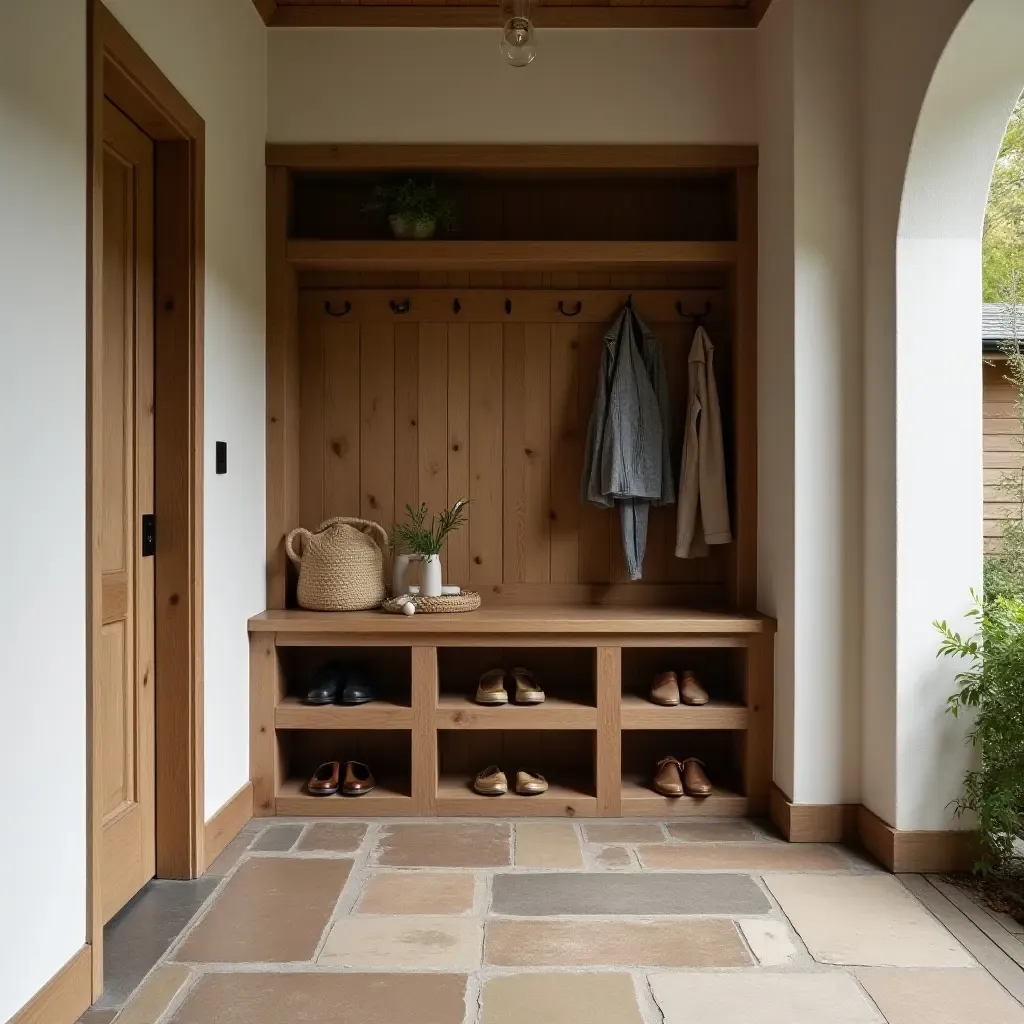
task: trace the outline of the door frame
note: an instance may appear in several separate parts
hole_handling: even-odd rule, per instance
[[[102,809],[98,764],[99,662],[102,599],[99,555],[102,371],[98,342],[102,328],[103,151],[102,112],[106,97],[154,141],[155,220],[154,265],[155,506],[158,559],[155,576],[155,677],[156,873],[165,878],[195,878],[204,871],[203,638],[203,388],[205,123],[100,1],[88,0],[87,361],[86,486],[87,800],[87,943],[91,946],[93,1000],[99,997],[103,984],[101,875]]]

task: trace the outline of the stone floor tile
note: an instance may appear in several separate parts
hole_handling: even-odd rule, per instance
[[[384,866],[465,867],[498,867],[511,865],[511,828],[505,823],[453,823],[400,823],[383,827],[376,860]]]
[[[825,963],[866,966],[939,967],[973,966],[973,960],[941,924],[893,877],[886,875],[818,875],[774,874],[763,879],[815,959]]]
[[[291,962],[311,960],[351,869],[351,860],[287,858],[250,858],[236,872],[209,911],[174,956],[176,961],[197,962]]]
[[[661,825],[626,821],[590,822],[584,826],[586,840],[593,843],[614,844],[651,843],[663,842],[667,839]]]
[[[464,1018],[466,978],[457,974],[251,973],[224,973],[204,975],[172,1018],[170,1024],[342,1024],[462,1024]]]
[[[760,964],[764,966],[781,966],[787,964],[797,955],[798,951],[788,927],[784,922],[768,918],[754,918],[737,921],[748,945]]]
[[[78,1020],[75,1024],[112,1024],[119,1010],[116,1008],[103,1009],[94,1007],[87,1010]]]
[[[470,873],[423,871],[373,872],[355,910],[361,914],[397,914],[408,915],[431,914],[461,914],[471,912],[474,902],[475,876]]]
[[[582,873],[539,874],[516,873],[497,873],[493,880],[492,913],[513,916],[598,915],[646,915],[761,914],[770,912],[771,903],[750,876],[735,874],[636,874]]]
[[[448,970],[476,970],[480,967],[482,927],[481,921],[468,918],[434,916],[430,917],[356,917],[342,918],[333,925],[318,960],[319,965],[354,968],[378,968]]]
[[[578,837],[574,826],[567,822],[522,822],[515,825],[514,865],[518,867],[582,869],[584,865]]]
[[[179,965],[164,964],[160,966],[149,976],[140,990],[121,1012],[116,1024],[154,1024],[188,983],[190,978],[189,968]]]
[[[258,837],[251,847],[252,851],[269,852],[285,852],[290,851],[303,830],[303,826],[298,824],[288,824],[284,825],[273,825],[265,829]]]
[[[104,929],[104,990],[96,1005],[100,1008],[119,1007],[123,1005],[153,967],[168,951],[219,883],[219,878],[207,876],[194,881],[153,880],[117,914]]]
[[[970,1024],[1024,1024],[1024,1008],[983,970],[928,971],[866,969],[858,972],[861,982],[891,1024]]]
[[[759,837],[751,825],[745,821],[737,820],[733,821],[705,822],[696,821],[668,823],[668,833],[673,839],[688,842],[733,842],[754,841]]]
[[[366,834],[368,826],[362,823],[346,822],[315,823],[310,826],[300,840],[297,849],[303,851],[326,851],[344,853],[353,853],[358,850]]]
[[[586,974],[552,973],[548,974],[520,974],[490,979],[483,986],[481,1024],[643,1024],[632,979],[628,974]]]
[[[638,846],[636,850],[644,867],[654,870],[732,870],[753,871],[776,870],[813,871],[849,871],[849,864],[835,848],[825,845],[799,844],[778,844],[753,842],[748,844],[699,843],[656,846]]]
[[[850,976],[839,973],[804,974],[735,973],[725,974],[651,974],[649,978],[652,993],[664,1016],[664,1024],[886,1024]]]
[[[594,854],[594,861],[599,867],[609,869],[623,869],[638,866],[631,851],[622,846],[606,846],[598,849]]]
[[[218,879],[226,875],[238,862],[251,845],[256,837],[255,833],[242,830],[234,839],[229,842],[218,856],[210,865],[205,872],[204,877],[213,877]]]
[[[490,920],[486,926],[485,961],[491,965],[514,967],[622,966],[676,968],[741,967],[750,966],[752,961],[732,920],[709,919],[645,922],[597,920]]]

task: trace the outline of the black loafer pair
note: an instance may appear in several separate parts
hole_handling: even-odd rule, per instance
[[[315,681],[306,693],[305,702],[310,705],[328,705],[336,703],[344,705],[360,705],[374,700],[376,695],[373,687],[358,668],[340,663],[334,662],[321,667],[316,674]]]

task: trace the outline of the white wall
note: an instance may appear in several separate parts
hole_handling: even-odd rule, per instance
[[[111,11],[206,122],[205,515],[204,531],[205,709],[205,806],[208,819],[248,780],[248,655],[245,620],[265,607],[265,239],[266,31],[250,0],[106,0]],[[228,475],[214,475],[214,443],[220,439],[228,443]]]
[[[751,31],[685,30],[540,30],[538,58],[528,68],[509,68],[498,55],[499,30],[387,29],[292,30],[270,32],[268,137],[271,142],[361,141],[446,143],[583,142],[749,143],[756,141],[755,84],[755,33]]]
[[[86,112],[84,94],[86,49],[85,5],[78,0],[38,0],[0,5],[0,358],[0,533],[6,539],[0,603],[4,632],[0,734],[0,776],[5,780],[0,855],[0,1020],[8,1020],[84,944],[86,885],[85,768],[85,240]],[[60,814],[38,788],[41,777],[60,778]]]

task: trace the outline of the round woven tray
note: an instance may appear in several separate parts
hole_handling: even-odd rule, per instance
[[[449,613],[468,612],[477,610],[482,603],[479,593],[465,592],[457,595],[446,595],[435,597],[423,597],[416,595],[404,595],[386,600],[382,606],[384,611],[392,613],[401,613],[405,604],[411,601],[416,609],[416,614]]]

